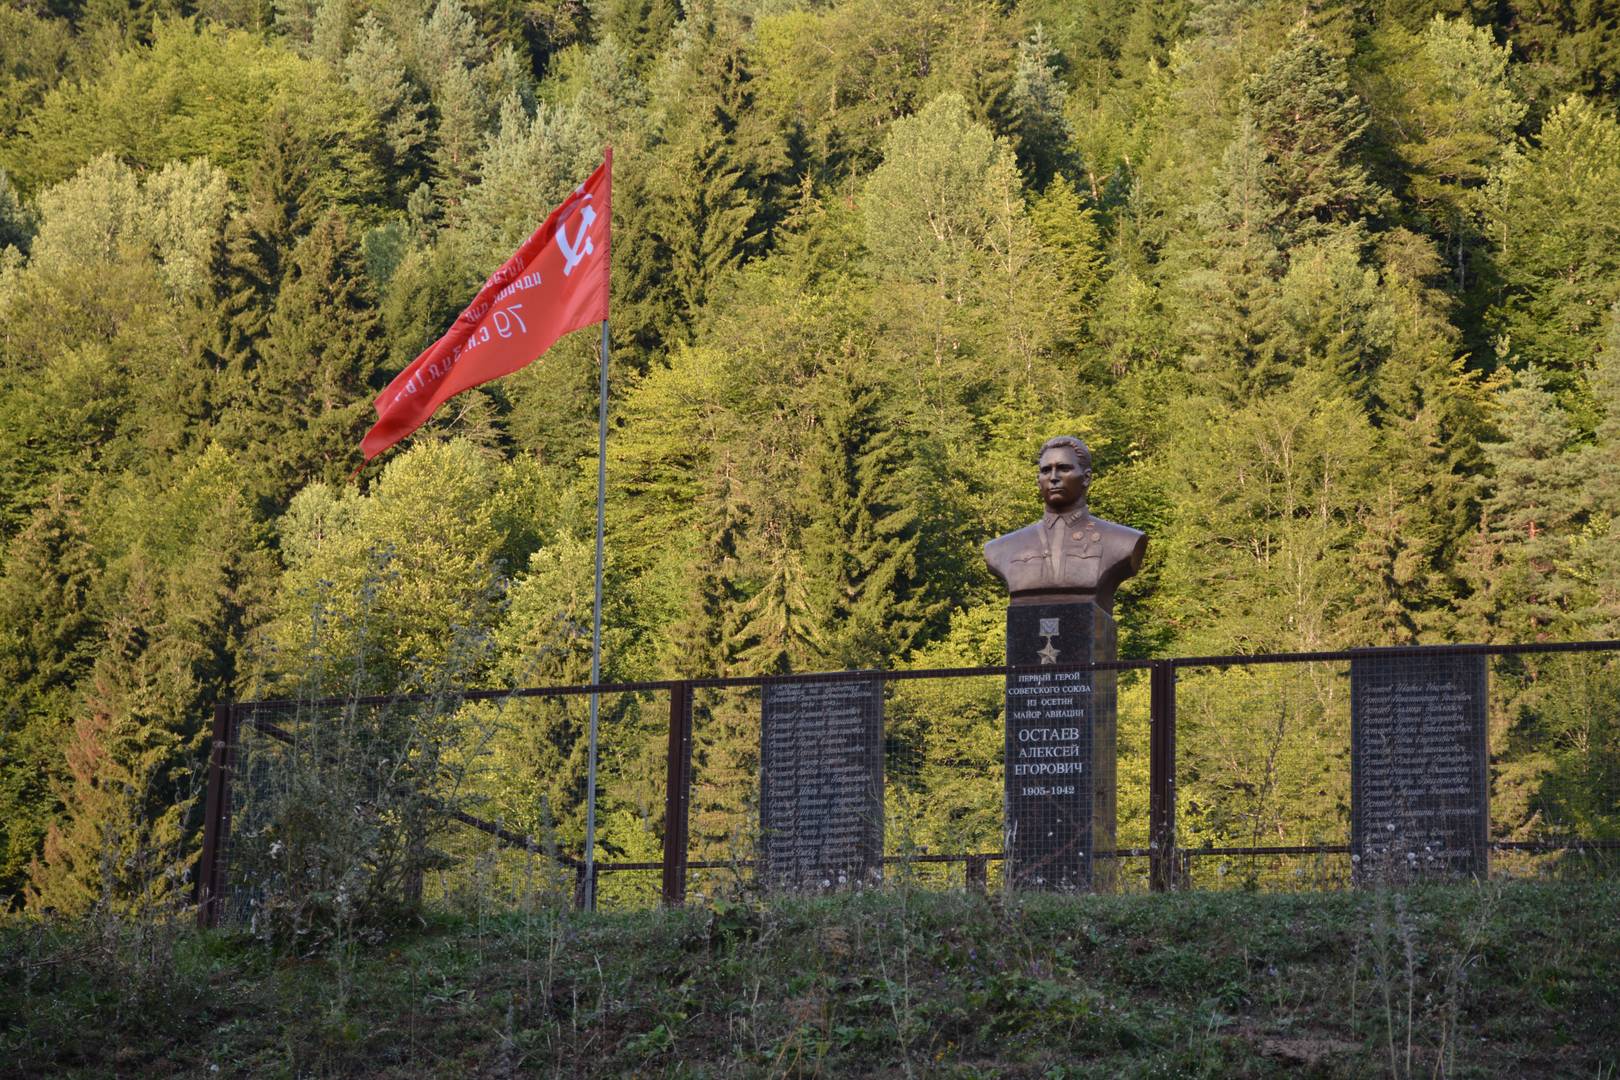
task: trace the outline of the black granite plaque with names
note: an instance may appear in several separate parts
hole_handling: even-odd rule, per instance
[[[1356,876],[1362,880],[1460,875],[1487,876],[1489,859],[1487,671],[1483,655],[1365,657],[1352,660],[1352,848]]]
[[[1008,676],[1006,691],[1005,754],[1005,808],[1010,875],[1018,887],[1064,890],[1110,889],[1114,878],[1114,860],[1093,860],[1094,851],[1112,851],[1114,845],[1116,677],[1114,672],[1057,671]],[[1115,659],[1115,627],[1112,618],[1094,603],[1058,602],[1010,604],[1007,617],[1007,661],[1009,665],[1046,665]]]
[[[872,882],[880,878],[883,843],[883,686],[879,680],[826,680],[766,684],[762,694],[761,757],[761,815],[764,880],[768,886],[778,888],[833,888]]]

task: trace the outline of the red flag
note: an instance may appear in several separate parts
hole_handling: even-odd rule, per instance
[[[400,373],[374,402],[379,419],[362,440],[363,455],[367,461],[418,429],[445,400],[462,391],[516,371],[541,356],[562,334],[607,319],[609,299],[611,148],[600,167],[560,205],[504,265],[494,273],[448,331]]]

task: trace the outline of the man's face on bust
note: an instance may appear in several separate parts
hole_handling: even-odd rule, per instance
[[[1084,499],[1089,485],[1090,473],[1081,464],[1075,451],[1067,447],[1060,446],[1048,449],[1042,453],[1038,463],[1038,483],[1040,495],[1047,510],[1057,513],[1066,513]]]

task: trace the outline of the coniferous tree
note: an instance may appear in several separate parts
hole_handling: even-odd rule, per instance
[[[335,72],[341,70],[344,56],[348,52],[355,29],[356,15],[353,0],[320,0],[311,28],[309,50],[311,57],[323,63]]]
[[[1056,264],[1066,292],[1083,308],[1092,307],[1103,278],[1105,258],[1102,248],[1103,236],[1095,210],[1083,202],[1075,186],[1067,177],[1059,176],[1054,179],[1030,205],[1030,224]]]
[[[716,284],[730,271],[761,249],[782,209],[777,205],[786,157],[781,136],[764,123],[753,106],[752,75],[742,29],[731,20],[699,8],[683,23],[683,39],[666,77],[667,111],[655,119],[655,143],[646,179],[648,195],[656,204],[657,251],[668,253],[668,287],[677,306],[671,314],[677,326],[688,326]]]
[[[1486,430],[1490,394],[1481,371],[1459,350],[1461,335],[1447,317],[1452,310],[1442,293],[1424,283],[1445,277],[1438,254],[1429,242],[1397,228],[1385,233],[1374,321],[1380,325],[1382,357],[1367,389],[1371,416],[1380,428],[1380,456],[1385,463],[1384,488],[1370,501],[1364,557],[1375,547],[1385,553],[1362,563],[1367,590],[1387,616],[1380,633],[1420,633],[1430,638],[1456,635],[1455,619],[1459,598],[1468,591],[1460,569],[1460,553],[1477,525],[1479,478],[1486,465],[1481,446]]]
[[[17,193],[4,169],[0,169],[0,251],[9,246],[26,253],[35,230],[31,215],[20,202]]]
[[[1062,59],[1064,72],[1075,87],[1089,100],[1094,100],[1110,90],[1119,76],[1120,52],[1134,5],[1126,0],[1087,0],[1079,4],[1065,0],[1032,0],[1020,6],[1027,21],[1041,26]]]
[[[301,51],[307,51],[314,34],[314,30],[320,7],[320,0],[273,0],[276,30]]]
[[[0,10],[0,81],[0,138],[11,138],[28,113],[37,107],[49,89],[71,73],[77,40],[70,23],[45,11],[26,10],[15,4]]]
[[[558,56],[546,85],[548,99],[572,106],[597,133],[599,140],[623,147],[640,140],[648,94],[646,83],[637,72],[627,47],[615,37],[606,36],[588,48],[572,47]]]
[[[983,266],[992,236],[1006,211],[1003,195],[1018,182],[1011,150],[971,117],[966,100],[952,92],[935,99],[913,117],[894,123],[885,146],[884,161],[868,178],[862,208],[867,234],[867,249],[876,275],[883,279],[926,284],[946,300],[959,303],[966,298],[970,282]]]
[[[501,103],[513,93],[532,106],[532,82],[509,46],[493,50],[470,13],[456,0],[438,0],[431,13],[411,31],[408,62],[412,77],[427,87],[434,120],[430,155],[435,194],[443,205],[455,212],[465,191],[475,181],[482,140],[495,120]]]
[[[1501,174],[1512,160],[1517,127],[1527,111],[1509,80],[1510,49],[1496,45],[1486,30],[1437,15],[1415,38],[1397,29],[1388,33],[1389,62],[1383,73],[1389,99],[1378,112],[1374,125],[1377,135],[1398,156],[1404,191],[1433,235],[1441,237],[1453,289],[1461,293],[1477,282],[1481,249],[1486,245],[1486,185]]]
[[[491,802],[508,826],[538,837],[553,829],[559,842],[570,847],[583,843],[588,746],[580,716],[583,700],[515,701],[504,709],[491,749],[503,774],[491,787]],[[509,685],[567,685],[590,680],[592,544],[581,538],[562,536],[535,553],[512,586],[509,609],[496,634],[498,675]]]
[[[340,481],[358,464],[359,441],[369,421],[371,392],[376,388],[382,360],[382,327],[363,268],[359,249],[342,217],[328,211],[294,250],[253,367],[244,377],[241,399],[229,429],[252,473],[255,490],[268,509],[283,506],[292,492],[314,480]]]
[[[759,561],[779,554],[743,548],[758,527],[751,514],[749,461],[760,461],[737,437],[732,411],[740,381],[712,349],[683,347],[676,351],[668,368],[654,367],[636,387],[623,409],[624,425],[610,442],[610,473],[621,478],[609,495],[609,531],[618,541],[616,561],[633,582],[626,610],[638,613],[649,644],[642,659],[658,663],[641,675],[689,677],[703,672],[754,673],[763,665],[800,666],[813,654],[772,648],[764,609],[775,602],[754,578]],[[748,837],[746,802],[758,764],[758,713],[748,700],[725,692],[699,695],[694,702],[694,780],[691,795],[692,850],[713,858],[738,857]],[[759,589],[757,607],[750,607],[749,588]],[[807,619],[803,598],[794,618]]]
[[[621,408],[622,426],[610,440],[609,472],[621,478],[609,495],[609,529],[619,540],[617,559],[627,578],[638,582],[633,608],[653,616],[646,630],[653,641],[658,666],[640,675],[685,675],[728,669],[731,657],[725,646],[725,615],[736,596],[737,546],[746,530],[738,448],[727,433],[726,378],[712,351],[681,348],[666,367],[653,368],[636,386]]]
[[[452,64],[433,85],[432,103],[436,116],[432,155],[432,171],[435,190],[446,205],[454,207],[459,203],[462,193],[472,182],[476,174],[478,151],[485,121],[484,113],[472,75],[461,64]]]
[[[237,488],[236,469],[225,453],[212,447],[172,476],[129,478],[104,496],[101,542],[114,552],[97,582],[91,604],[101,626],[95,661],[84,681],[66,753],[67,780],[55,794],[65,809],[45,834],[41,857],[29,867],[28,902],[32,908],[78,913],[97,905],[121,912],[171,908],[190,895],[190,873],[200,839],[192,809],[202,793],[201,752],[207,713],[236,681],[236,656],[259,613],[267,568],[247,502]]]
[[[1217,172],[1215,189],[1202,217],[1209,243],[1193,255],[1198,261],[1176,280],[1186,318],[1181,327],[1189,345],[1188,368],[1211,387],[1237,401],[1273,387],[1288,378],[1288,359],[1279,356],[1279,282],[1284,262],[1275,225],[1280,210],[1268,190],[1264,152],[1256,129],[1245,114]]]
[[[478,242],[478,259],[490,265],[500,265],[536,228],[537,208],[555,206],[601,162],[603,149],[590,125],[574,107],[541,104],[531,117],[516,97],[510,97],[502,107],[498,129],[486,142],[481,156],[478,185],[468,193],[464,210],[468,230]]]
[[[65,782],[64,749],[72,727],[77,686],[92,664],[96,622],[87,605],[100,569],[91,547],[76,497],[58,486],[6,548],[5,570],[0,579],[0,682],[5,688],[0,710],[0,892],[8,903],[20,900],[28,866],[39,857],[47,826],[58,808],[57,799]]]
[[[1167,457],[1176,462],[1175,517],[1165,535],[1167,587],[1194,608],[1183,616],[1182,641],[1265,651],[1317,648],[1342,643],[1343,616],[1355,606],[1355,582],[1348,569],[1373,468],[1373,431],[1363,415],[1327,372],[1304,369],[1285,387],[1232,408],[1218,399],[1193,399]]]
[[[1274,206],[1271,221],[1289,244],[1318,238],[1331,228],[1363,220],[1375,212],[1384,196],[1360,159],[1361,139],[1368,122],[1364,105],[1350,88],[1344,62],[1308,33],[1296,33],[1245,86],[1244,93],[1266,161],[1262,187]]]
[[[412,61],[430,85],[454,68],[468,69],[483,63],[489,56],[488,42],[484,39],[475,20],[460,0],[436,0],[417,25],[412,47]]]
[[[1004,133],[1013,128],[1016,105],[1013,95],[1021,27],[994,5],[978,0],[848,0],[813,14],[786,15],[768,25],[762,20],[757,34],[764,84],[759,96],[772,116],[794,129],[814,182],[831,186],[869,171],[879,161],[890,123],[911,114],[942,93],[957,93],[970,103],[974,117]]]
[[[1145,80],[1149,67],[1165,67],[1171,49],[1183,28],[1191,6],[1186,0],[1150,0],[1132,6],[1119,47],[1119,65],[1124,78],[1139,82]]]
[[[599,36],[611,36],[625,47],[636,70],[647,70],[654,58],[664,51],[680,18],[680,7],[672,0],[608,0],[596,6],[596,28]]]
[[[1280,282],[1277,309],[1282,318],[1281,349],[1298,362],[1331,373],[1370,415],[1374,410],[1373,391],[1376,375],[1392,350],[1394,316],[1387,303],[1387,290],[1376,267],[1363,262],[1360,238],[1354,231],[1345,231],[1293,251],[1287,272]]]
[[[28,899],[30,908],[74,915],[101,904],[119,912],[145,912],[175,904],[185,895],[188,850],[186,820],[199,792],[193,764],[199,755],[200,722],[180,712],[186,705],[201,706],[191,672],[195,647],[148,624],[160,620],[161,590],[150,568],[137,561],[131,565],[130,589],[121,598],[125,613],[112,624],[66,754],[69,778],[56,795],[65,804],[65,819],[47,829],[41,857],[31,866]]]
[[[1016,74],[1011,93],[1013,131],[1021,171],[1032,187],[1044,190],[1059,171],[1069,175],[1078,171],[1079,162],[1074,154],[1072,135],[1064,110],[1063,87],[1054,69],[1055,51],[1039,24],[1029,38],[1020,44]]]
[[[672,270],[673,254],[666,234],[674,229],[665,219],[665,206],[655,193],[652,156],[638,151],[622,152],[615,148],[615,248],[622,253],[613,271],[614,339],[632,351],[640,366],[681,340],[686,331],[680,315],[680,300]]]
[[[821,376],[828,386],[821,404],[816,448],[808,457],[811,514],[804,541],[812,603],[823,626],[828,658],[836,667],[886,667],[921,638],[940,605],[930,601],[926,584],[920,577],[921,519],[912,497],[919,488],[918,465],[908,460],[898,426],[882,412],[883,388],[859,372],[860,359],[846,367],[834,368]]]
[[[1541,367],[1548,385],[1585,430],[1593,425],[1593,412],[1582,376],[1601,347],[1600,322],[1620,294],[1620,122],[1582,98],[1570,98],[1547,117],[1536,142],[1503,177],[1492,224],[1498,251],[1497,273],[1503,295],[1486,319],[1520,360]]]
[[[412,191],[425,178],[426,164],[424,149],[429,135],[420,88],[406,76],[404,52],[373,14],[367,13],[360,21],[355,32],[356,40],[342,62],[346,84],[355,95],[370,108],[380,124],[388,178],[394,190],[402,193]]]
[[[811,592],[813,584],[799,548],[800,538],[787,533],[780,522],[769,522],[752,538],[758,550],[745,554],[762,572],[761,580],[754,583],[750,595],[733,608],[734,624],[727,643],[735,657],[734,669],[751,674],[784,674],[802,670],[812,670],[828,648],[816,619]]]
[[[316,221],[318,196],[314,188],[315,155],[306,135],[298,130],[291,115],[279,111],[270,117],[263,146],[251,169],[241,211],[234,221],[228,245],[230,271],[244,316],[256,308],[266,319],[286,273],[288,255]],[[245,322],[238,331],[250,340],[262,335],[263,325]]]
[[[1570,453],[1577,431],[1536,369],[1527,369],[1499,394],[1499,423],[1503,438],[1484,447],[1493,474],[1482,504],[1480,526],[1467,551],[1469,575],[1476,589],[1469,605],[1479,631],[1494,640],[1533,640],[1548,633],[1566,631],[1574,584],[1569,572],[1573,522],[1579,510],[1580,477],[1574,470],[1575,460]]]
[[[1500,14],[1493,6],[1488,13],[1502,21],[1505,33],[1524,60],[1522,78],[1529,84],[1540,110],[1551,110],[1570,93],[1579,93],[1597,100],[1612,99],[1620,87],[1620,29],[1612,9],[1601,0],[1511,0]]]
[[[1585,477],[1582,494],[1585,523],[1580,545],[1587,579],[1592,593],[1584,621],[1586,632],[1601,638],[1613,638],[1620,633],[1620,303],[1610,310],[1606,347],[1599,355],[1588,382],[1600,417],[1593,442],[1582,450],[1574,468]]]

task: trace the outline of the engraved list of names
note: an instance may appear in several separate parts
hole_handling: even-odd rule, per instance
[[[769,886],[792,888],[828,888],[858,884],[876,878],[880,872],[883,838],[882,684],[876,680],[830,680],[767,684],[762,698],[761,817],[765,875]]]
[[[1488,868],[1488,759],[1486,729],[1486,667],[1483,655],[1361,656],[1352,662],[1352,850],[1357,858],[1357,877],[1456,875],[1485,875]]]

